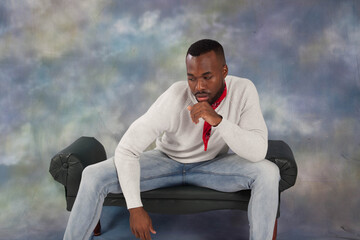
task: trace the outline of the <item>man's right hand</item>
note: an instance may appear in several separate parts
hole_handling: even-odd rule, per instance
[[[148,214],[144,209],[143,207],[137,207],[139,208],[135,208],[129,209],[130,215],[130,226],[132,233],[136,236],[134,237],[139,238],[142,240],[151,240],[151,238],[150,231],[152,234],[156,234],[156,232],[153,228],[151,219]]]

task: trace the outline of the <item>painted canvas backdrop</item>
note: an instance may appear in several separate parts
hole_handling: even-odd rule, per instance
[[[272,1],[169,1],[165,0],[147,1],[105,1],[99,0],[77,1],[54,1],[36,0],[18,1],[4,0],[0,4],[0,230],[0,239],[26,239],[30,236],[44,236],[44,240],[64,230],[68,215],[65,211],[63,188],[48,175],[49,159],[58,151],[82,135],[94,136],[104,144],[108,156],[112,156],[117,143],[130,124],[145,111],[157,97],[175,81],[186,80],[184,59],[187,48],[193,42],[202,38],[216,39],[224,45],[230,74],[251,79],[257,87],[270,138],[285,140],[293,149],[299,168],[296,186],[282,194],[279,239],[304,239],[346,237],[360,240],[360,189],[360,139],[359,135],[360,103],[360,1]]]

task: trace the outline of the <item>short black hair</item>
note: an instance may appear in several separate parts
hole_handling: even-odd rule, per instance
[[[187,52],[186,56],[190,54],[192,56],[196,57],[209,52],[212,51],[213,51],[216,53],[217,57],[223,60],[225,65],[226,63],[224,51],[222,45],[218,42],[214,40],[208,39],[202,39],[192,44],[189,48]]]

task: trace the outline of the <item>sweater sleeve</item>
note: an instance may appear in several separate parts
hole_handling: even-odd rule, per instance
[[[249,82],[243,94],[242,103],[232,102],[232,108],[241,108],[239,109],[233,109],[240,113],[240,121],[236,123],[231,122],[224,118],[217,127],[222,137],[231,150],[238,155],[252,162],[256,162],[264,159],[266,155],[268,142],[268,132],[261,110],[257,91],[253,83]]]
[[[123,136],[116,149],[114,159],[117,172],[121,188],[124,195],[128,210],[131,208],[141,207],[142,205],[140,194],[140,165],[139,161],[140,155],[158,136],[169,128],[171,123],[169,105],[170,99],[173,94],[169,93],[169,89],[160,96],[144,115],[137,119],[129,128]]]

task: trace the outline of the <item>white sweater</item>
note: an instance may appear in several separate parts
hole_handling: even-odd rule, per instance
[[[220,153],[225,153],[230,149],[239,156],[253,162],[264,160],[267,150],[267,141],[268,135],[266,125],[261,112],[257,90],[250,80],[233,76],[227,76],[225,80],[227,85],[227,95],[215,111],[223,117],[219,125],[212,128],[207,150],[205,152],[202,137],[204,122],[202,118],[198,124],[192,122],[187,106],[196,104],[197,100],[190,90],[186,81],[176,82],[156,100],[146,113],[135,121],[124,134],[115,151],[115,163],[122,191],[129,209],[142,206],[140,195],[140,173],[139,156],[156,138],[156,148],[167,154],[170,158],[183,163],[193,163],[212,159]]]

